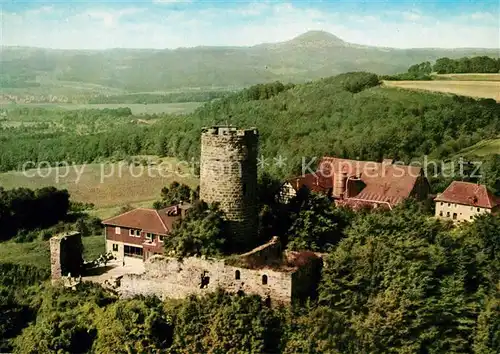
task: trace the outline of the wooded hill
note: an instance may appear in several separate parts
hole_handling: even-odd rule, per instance
[[[46,126],[41,123],[50,121],[57,115],[52,111],[38,108],[22,114],[26,120],[39,125],[3,128],[0,140],[0,170],[4,171],[18,168],[26,161],[71,161],[77,163],[90,162],[102,157],[153,154],[178,157],[187,161],[199,159],[200,133],[202,126],[227,123],[242,127],[256,126],[260,133],[260,153],[272,162],[267,167],[275,176],[285,177],[297,172],[303,157],[330,155],[353,159],[376,160],[395,158],[406,162],[427,155],[437,159],[445,159],[483,139],[497,137],[500,131],[500,105],[490,99],[476,100],[469,98],[439,94],[408,91],[378,86],[377,75],[365,73],[350,73],[295,86],[278,83],[256,86],[208,103],[190,115],[180,116],[165,115],[160,117],[141,116],[141,119],[161,118],[153,124],[138,125],[132,117],[123,116],[127,111],[111,115],[112,111],[85,110],[59,113],[72,116],[61,120],[63,128],[54,125]],[[287,159],[285,167],[276,169],[271,159],[280,155]],[[6,113],[6,122],[20,114],[18,109]],[[83,122],[90,124],[92,128],[84,129]]]
[[[433,61],[441,57],[457,58],[476,55],[488,55],[498,58],[498,51],[493,49],[400,49],[365,46],[346,42],[327,32],[311,31],[283,43],[262,44],[250,47],[201,47],[157,50],[115,49],[101,51],[93,50],[55,50],[39,48],[7,47],[2,48],[0,82],[3,89],[14,88],[46,87],[45,93],[50,92],[60,83],[87,84],[86,90],[120,89],[132,92],[198,88],[240,88],[259,83],[276,81],[291,82],[303,82],[350,71],[370,71],[379,74],[393,74],[405,71],[412,64],[424,61]],[[92,87],[88,84],[101,86]]]

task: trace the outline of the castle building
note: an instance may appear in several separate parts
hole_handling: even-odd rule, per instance
[[[453,181],[446,189],[443,193],[437,195],[435,199],[435,216],[439,218],[448,219],[456,222],[473,220],[476,215],[487,213],[496,213],[500,211],[500,200],[493,195],[484,185],[459,181]]]
[[[306,188],[311,191],[324,194],[332,198],[336,205],[349,207],[354,209],[379,207],[391,209],[398,204],[408,198],[413,197],[419,200],[427,199],[430,189],[429,184],[421,167],[396,164],[388,158],[382,162],[350,160],[332,157],[322,157],[316,172],[290,179],[284,184],[282,197],[286,200],[292,198],[302,188]]]
[[[191,206],[188,204],[181,204],[158,210],[146,208],[138,208],[108,219],[101,222],[104,226],[106,242],[106,252],[111,252],[116,259],[125,262],[128,257],[139,258],[145,260],[154,255],[163,254],[163,249],[164,237],[167,237],[176,221],[180,220]]]
[[[220,208],[224,211],[231,231],[233,246],[238,249],[248,248],[248,241],[256,238],[258,217],[257,202],[257,167],[258,145],[258,131],[254,129],[243,130],[232,127],[215,127],[203,128],[201,138],[200,175],[200,199],[208,203],[219,203]]]
[[[140,274],[126,274],[121,277],[118,285],[115,289],[121,296],[126,297],[138,295],[153,295],[162,299],[167,298],[184,298],[190,295],[201,295],[222,289],[227,292],[239,294],[253,294],[258,295],[270,305],[277,304],[289,304],[296,300],[302,300],[314,295],[321,277],[321,272],[323,264],[322,255],[307,251],[303,252],[281,251],[280,240],[276,237],[269,242],[241,255],[236,255],[223,259],[213,259],[202,257],[188,257],[181,260],[174,257],[159,255],[149,258],[145,263],[145,271]]]

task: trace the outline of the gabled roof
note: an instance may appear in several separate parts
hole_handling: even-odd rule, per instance
[[[327,194],[333,186],[332,179],[324,177],[319,174],[308,174],[301,176],[290,179],[288,181],[292,186],[295,190],[299,190],[302,186],[306,186],[310,190],[315,192]]]
[[[467,182],[457,181],[453,181],[446,189],[443,193],[439,194],[435,199],[435,201],[461,204],[491,209],[499,205],[499,200],[483,185]]]
[[[175,205],[167,208],[159,210],[146,208],[138,208],[108,219],[101,222],[105,225],[108,225],[134,229],[143,230],[143,231],[163,235],[167,235],[171,230],[175,221],[181,218],[181,214]]]
[[[423,171],[421,167],[408,165],[392,164],[392,160],[386,159],[382,163],[371,161],[362,161],[336,158],[334,157],[325,157],[320,160],[318,170],[313,174],[308,174],[288,181],[296,190],[304,185],[312,191],[326,193],[333,187],[335,174],[342,173],[346,174],[351,180],[358,179],[364,183],[364,187],[355,195],[350,191],[348,198],[353,198],[361,202],[372,203],[390,204],[392,206],[401,202],[406,198],[410,197],[419,177],[423,176]]]

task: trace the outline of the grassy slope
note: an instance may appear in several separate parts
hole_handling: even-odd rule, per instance
[[[148,176],[147,167],[137,167],[121,166],[117,163],[106,165],[97,164],[79,165],[75,166],[80,170],[84,168],[79,180],[78,174],[72,166],[69,171],[65,169],[60,171],[61,176],[68,175],[57,179],[57,169],[41,169],[39,174],[36,170],[27,171],[30,175],[37,174],[32,178],[20,172],[9,172],[0,174],[0,185],[7,189],[25,187],[33,189],[48,186],[54,186],[60,189],[68,189],[73,200],[88,203],[94,203],[96,207],[103,215],[107,215],[107,209],[114,209],[128,203],[134,204],[147,202],[149,205],[159,197],[161,188],[175,181],[182,182],[192,186],[197,185],[197,177],[191,176],[182,178],[177,173],[176,166],[178,160],[166,157],[163,161],[166,169],[161,170],[161,176],[158,167],[151,167],[151,171]],[[182,164],[179,171],[183,174],[188,174],[189,170]],[[113,172],[113,177],[105,177]],[[140,174],[143,168],[144,172]]]
[[[384,85],[392,87],[397,87],[407,89],[422,90],[456,94],[459,95],[481,98],[492,98],[499,102],[500,102],[500,81],[486,81],[472,80],[468,81],[450,80],[437,80],[435,81],[384,81]]]
[[[459,154],[462,155],[468,155],[485,156],[493,154],[500,154],[500,137],[499,139],[485,140],[481,141],[478,143],[468,148],[462,150]]]
[[[17,243],[10,241],[6,242],[0,243],[0,262],[34,266],[47,269],[50,269],[50,264],[49,241],[38,241],[23,243]],[[98,236],[83,237],[82,240],[84,247],[84,260],[90,260],[95,258],[100,254],[104,253],[105,247],[104,236],[100,235]]]

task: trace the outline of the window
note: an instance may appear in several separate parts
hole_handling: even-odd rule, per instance
[[[155,234],[150,233],[146,233],[146,239],[149,241],[153,241],[154,235]]]
[[[115,234],[121,234],[121,230],[120,227],[115,227]]]
[[[450,217],[450,212],[447,212],[447,215],[445,216]]]
[[[442,206],[445,204],[442,202],[439,204]]]
[[[143,249],[140,247],[138,247],[126,245],[124,247],[124,255],[127,256],[131,257],[142,258],[143,254]]]
[[[268,279],[267,275],[263,275],[262,278],[262,283],[263,285],[267,285],[268,283]]]
[[[473,219],[473,216],[471,214],[470,219]]]
[[[477,212],[480,212],[480,208],[477,208]]]
[[[118,252],[118,244],[113,244],[112,248],[113,250],[113,252]]]
[[[140,237],[140,230],[138,230],[130,229],[129,231],[129,235],[135,237]]]
[[[450,203],[448,203],[448,207],[450,207]]]
[[[456,220],[457,218],[457,213],[453,213],[453,220]]]
[[[439,214],[441,216],[443,216],[443,211],[440,211]]]
[[[158,238],[159,242],[163,243],[164,241],[164,236],[160,235],[158,235]]]
[[[240,280],[240,272],[241,271],[237,270],[235,272],[235,278],[236,280]]]

